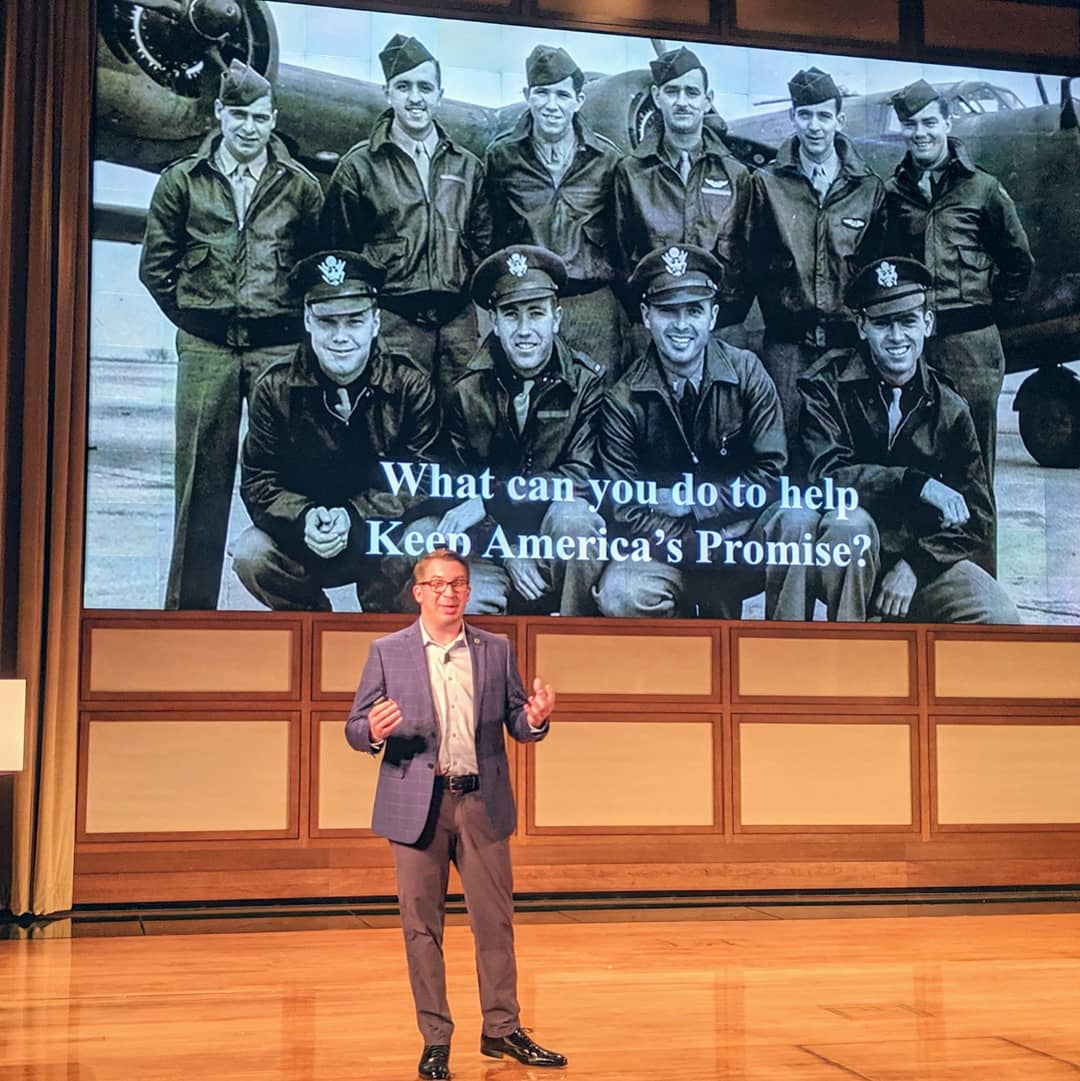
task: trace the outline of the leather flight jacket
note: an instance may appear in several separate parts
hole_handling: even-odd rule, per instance
[[[490,214],[483,186],[484,171],[480,162],[470,151],[453,143],[437,124],[438,142],[430,163],[430,198],[425,191],[414,161],[389,137],[394,113],[389,109],[376,120],[369,139],[354,145],[339,162],[328,187],[322,218],[322,233],[326,247],[354,250],[387,275],[380,290],[380,305],[422,326],[437,327],[457,316],[469,303],[468,284],[477,265],[491,250]]]
[[[302,337],[301,302],[288,287],[288,276],[296,262],[316,250],[322,194],[317,178],[291,156],[280,139],[271,135],[266,166],[252,193],[243,227],[239,229],[231,185],[214,160],[221,135],[207,137],[198,152],[169,166],[161,175],[151,199],[139,269],[140,278],[166,316],[181,329],[216,343],[242,349],[299,342]]]
[[[921,174],[908,152],[886,184],[888,215],[887,252],[918,259],[927,266],[933,277],[933,293],[930,299],[939,321],[938,334],[974,330],[993,322],[993,310],[1017,305],[1026,291],[1034,265],[1028,239],[1012,199],[997,179],[974,163],[961,141],[949,138],[949,157],[929,201],[917,184]],[[959,309],[981,309],[962,316]]]

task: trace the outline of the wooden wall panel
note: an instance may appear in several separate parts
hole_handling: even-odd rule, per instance
[[[536,828],[641,828],[710,827],[714,820],[714,730],[710,720],[657,722],[637,720],[590,721],[560,719],[554,723],[547,739],[535,748],[532,770],[533,803],[532,826]]]
[[[535,670],[564,697],[591,696],[656,696],[668,698],[705,698],[718,693],[714,685],[714,658],[717,652],[715,636],[703,632],[662,634],[644,630],[629,634],[624,627],[621,633],[536,631],[533,651],[536,659]]]
[[[876,826],[909,827],[913,822],[913,754],[912,725],[906,722],[838,723],[827,718],[788,723],[780,719],[736,718],[736,762],[740,827],[771,826],[790,828],[832,826]]]
[[[967,636],[954,638],[943,632],[936,635],[932,643],[934,697],[938,701],[949,699],[972,700],[1080,700],[1080,640],[975,638]]]
[[[355,692],[372,642],[387,632],[380,630],[349,630],[333,631],[323,627],[318,632],[318,650],[319,664],[316,673],[316,691],[325,694],[351,694]]]
[[[935,725],[937,822],[943,826],[969,825],[1080,824],[1080,718],[1069,724],[1024,723],[1015,725],[1004,720],[995,724],[953,724],[940,722]]]
[[[159,618],[124,625],[90,624],[84,639],[84,696],[88,699],[137,695],[203,697],[212,695],[285,696],[296,694],[299,623],[258,626],[229,624],[177,625]]]
[[[924,40],[927,46],[1059,56],[1075,56],[1080,46],[1080,18],[1075,8],[1001,0],[923,0]]]
[[[215,834],[227,836],[243,833],[284,836],[296,833],[295,773],[296,719],[284,716],[271,719],[195,718],[94,717],[85,719],[82,751],[84,782],[80,833],[87,838],[123,835],[127,838],[185,834]]]
[[[820,0],[811,5],[802,0],[735,0],[735,22],[739,29],[759,33],[814,36],[827,35],[833,38],[857,41],[895,42],[899,33],[898,0]]]
[[[678,25],[690,27],[707,27],[711,20],[711,0],[682,0],[677,6],[660,0],[590,0],[586,5],[577,0],[535,0],[537,15],[600,24],[651,24]]]
[[[913,641],[910,635],[861,637],[850,635],[834,635],[827,631],[781,635],[780,631],[766,632],[736,629],[733,633],[735,648],[735,701],[788,699],[809,700],[826,698],[891,701],[910,701],[913,695],[912,670]]]
[[[315,726],[317,733],[317,790],[313,819],[313,835],[321,835],[329,831],[370,829],[372,807],[380,759],[354,750],[345,742],[343,718],[325,719],[317,717]]]

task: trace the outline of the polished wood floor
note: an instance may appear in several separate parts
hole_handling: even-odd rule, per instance
[[[562,919],[520,923],[517,932],[523,1019],[539,1042],[567,1053],[571,1064],[563,1071],[531,1069],[481,1057],[471,937],[460,923],[447,929],[450,994],[458,1022],[450,1063],[457,1081],[713,1081],[851,1081],[1051,1081],[1080,1075],[1080,913],[862,918],[740,918],[738,909],[721,915],[689,911],[656,920],[615,912],[588,924]],[[0,1079],[11,1081],[402,1081],[413,1077],[421,1043],[413,1025],[399,930],[392,926],[270,933],[169,934],[0,941]]]

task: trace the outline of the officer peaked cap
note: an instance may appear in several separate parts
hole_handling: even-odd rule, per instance
[[[328,250],[315,253],[300,261],[290,273],[289,282],[292,289],[308,303],[352,297],[367,298],[374,304],[386,272],[366,261],[359,253],[346,250]]]
[[[922,78],[893,94],[891,98],[891,102],[899,118],[903,121],[908,120],[933,102],[941,100],[941,96],[933,86]]]
[[[272,90],[271,83],[252,67],[234,58],[228,69],[222,72],[220,79],[218,98],[224,106],[245,107],[270,94]]]
[[[842,103],[843,96],[837,85],[829,74],[816,67],[800,70],[787,84],[793,107],[808,106],[839,99]]]
[[[899,257],[888,257],[876,260],[864,267],[850,282],[845,292],[845,302],[852,311],[861,312],[872,317],[909,311],[924,306],[933,277],[925,265],[914,259]]]
[[[477,269],[471,283],[471,297],[481,307],[494,310],[498,305],[556,295],[566,286],[567,276],[565,265],[560,257],[543,247],[530,245],[514,245],[503,249],[486,258]]]
[[[531,52],[526,61],[526,78],[528,87],[548,86],[560,82],[569,77],[574,79],[576,84],[580,85],[584,78],[580,68],[566,50],[560,47],[537,45]]]
[[[658,87],[695,69],[701,70],[707,87],[708,77],[705,67],[694,52],[684,46],[664,53],[655,60],[650,62],[653,84]]]
[[[713,301],[725,274],[723,264],[712,254],[703,248],[692,245],[672,245],[656,249],[642,258],[632,272],[628,283],[632,294],[648,304],[660,306],[676,305],[700,300]]]
[[[407,37],[399,33],[394,35],[379,54],[379,59],[387,82],[400,73],[411,70],[421,64],[436,59],[416,37]]]

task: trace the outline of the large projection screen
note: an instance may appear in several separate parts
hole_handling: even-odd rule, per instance
[[[908,592],[910,619],[1076,625],[1080,616],[1080,163],[1080,140],[1070,82],[1051,76],[242,0],[239,22],[179,25],[171,11],[108,3],[101,5],[96,104],[85,608],[409,611],[408,571],[421,550],[445,542],[470,556],[475,612],[740,618],[903,618],[883,594]],[[773,385],[861,370],[874,383],[873,357],[835,296],[863,265],[886,259],[882,288],[913,244],[938,271],[926,299],[945,332],[918,340],[917,378],[896,430],[884,385],[867,423],[888,445],[867,447],[843,409],[821,423],[844,442],[826,475],[804,462],[803,412],[786,410]],[[301,255],[356,248],[381,274],[378,388],[372,356],[347,388],[327,377],[308,339],[303,298],[280,285]],[[533,380],[507,358],[515,350],[511,323],[469,300],[469,276],[486,255],[519,243],[527,199],[530,224],[562,239],[570,279],[557,300],[527,301],[544,361]],[[888,184],[911,143],[890,96],[922,79],[934,87],[955,144],[923,210],[908,215]],[[274,133],[256,176],[226,177],[221,132],[264,100],[217,104],[221,65],[241,57],[270,80]],[[816,68],[841,90],[840,136],[816,210],[805,211],[813,168],[796,133],[789,80]],[[658,247],[667,286],[694,272],[696,242],[718,257],[726,273],[715,298],[657,306],[648,327],[628,275],[645,247]],[[580,96],[559,55],[533,69],[578,110],[565,137],[545,143],[525,71],[538,46],[563,48],[585,74]],[[386,115],[401,73],[414,80],[400,94],[428,94],[411,117],[439,125],[419,166],[408,157],[409,133]],[[704,311],[708,344],[696,370],[698,412],[682,418],[677,363],[700,332],[670,326]],[[792,300],[783,275],[809,282],[820,314],[781,329],[775,306]],[[699,77],[706,96],[688,106],[689,154],[684,177],[675,127],[685,100],[662,94]],[[999,335],[1006,363],[999,396],[981,421],[959,386],[996,386]],[[418,39],[391,62],[388,96],[383,52],[396,35]],[[421,85],[428,53],[437,61],[442,93]],[[1032,257],[1030,274],[1017,254],[1016,221]],[[504,254],[500,282],[526,273]],[[681,46],[694,51],[701,70],[669,55]],[[946,512],[937,483],[961,498]],[[844,185],[863,193],[836,209]],[[782,238],[817,236],[814,250]],[[316,268],[330,282],[339,264]]]

